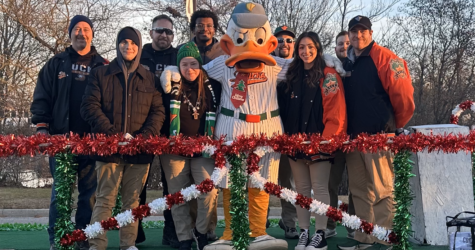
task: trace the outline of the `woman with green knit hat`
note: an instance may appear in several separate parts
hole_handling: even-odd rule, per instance
[[[172,90],[169,96],[170,104],[164,103],[170,122],[169,136],[175,136],[181,134],[185,136],[195,136],[206,135],[212,137],[214,130],[216,112],[219,102],[221,87],[219,83],[208,78],[206,73],[202,66],[202,60],[198,49],[194,41],[182,45],[177,56],[177,64],[181,77],[181,82],[172,83]],[[171,208],[177,235],[180,242],[180,249],[189,250],[194,238],[199,250],[203,249],[208,243],[207,237],[208,225],[211,218],[210,213],[216,204],[217,190],[215,189],[205,194],[200,195],[197,199],[198,208],[195,228],[191,228],[192,220],[188,203],[176,205]],[[161,162],[168,185],[168,192],[174,193],[193,184],[198,184],[210,177],[214,169],[214,160],[200,155],[174,155],[166,154],[161,156]]]

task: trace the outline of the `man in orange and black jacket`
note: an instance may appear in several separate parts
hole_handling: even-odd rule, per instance
[[[388,49],[377,44],[372,38],[371,22],[366,16],[356,16],[349,21],[349,37],[351,45],[348,49],[348,57],[344,63],[344,67],[347,72],[344,82],[345,96],[347,106],[348,124],[347,133],[353,137],[361,133],[375,134],[380,133],[402,133],[404,127],[412,117],[415,107],[413,99],[413,88],[406,62]],[[364,153],[356,150],[346,155],[349,178],[349,189],[352,194],[356,215],[362,219],[390,229],[393,223],[394,211],[393,189],[394,185],[393,154],[388,151],[379,151],[375,153]],[[339,249],[345,250],[362,249],[386,249],[390,248],[385,242],[378,240],[374,237],[357,231],[354,240],[350,239],[338,245]]]

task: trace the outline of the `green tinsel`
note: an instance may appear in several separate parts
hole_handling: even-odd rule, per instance
[[[60,245],[60,240],[65,234],[70,233],[75,230],[71,217],[73,201],[72,195],[75,181],[76,181],[77,165],[75,162],[75,155],[69,152],[56,154],[55,158],[56,162],[55,174],[54,179],[55,177],[56,203],[58,216],[55,223],[55,241],[56,249],[65,250],[70,250],[74,249],[74,246],[65,247]]]
[[[118,190],[118,193],[116,199],[116,204],[114,208],[113,209],[112,213],[112,217],[114,217],[118,214],[121,213],[122,206],[121,191],[121,185]]]
[[[250,233],[248,217],[248,204],[245,187],[248,181],[247,175],[243,166],[245,155],[241,154],[242,155],[232,155],[227,158],[231,166],[229,173],[231,185],[230,186],[231,197],[230,204],[230,214],[232,215],[231,226],[233,234],[233,239],[232,239],[235,250],[246,250],[249,245],[249,235]]]
[[[412,204],[413,196],[409,182],[410,178],[416,176],[412,173],[413,163],[410,159],[411,153],[407,151],[401,151],[396,156],[394,160],[395,184],[394,194],[396,207],[396,213],[394,219],[394,225],[393,229],[399,240],[399,244],[394,246],[393,250],[408,250],[412,249],[409,238],[412,233],[410,208]]]

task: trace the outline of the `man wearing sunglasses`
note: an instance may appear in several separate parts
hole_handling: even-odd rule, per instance
[[[156,88],[161,91],[159,80],[162,72],[165,67],[171,65],[176,65],[178,49],[174,48],[171,44],[174,38],[173,25],[172,19],[166,15],[159,15],[152,20],[152,27],[150,31],[150,35],[152,39],[152,43],[146,44],[144,45],[140,62],[143,66],[155,75],[156,83]],[[175,230],[173,218],[170,210],[165,210],[164,213],[165,225],[163,229],[162,245],[169,245],[174,248],[179,248],[179,242]],[[136,244],[145,241],[145,235],[140,221]],[[161,179],[164,196],[168,194],[168,188],[166,180],[164,177],[163,169],[161,169]],[[166,119],[161,130],[161,134],[168,134],[164,131],[169,131],[169,114],[166,114]],[[146,189],[145,187],[140,196],[140,205],[146,204]],[[165,104],[169,95],[162,94],[162,97]],[[165,109],[166,113],[170,109]],[[146,187],[148,181],[148,177],[145,186]]]
[[[278,41],[278,46],[276,50],[274,51],[275,55],[282,58],[287,59],[293,58],[294,49],[295,33],[292,29],[285,25],[278,27],[275,29],[274,34]]]

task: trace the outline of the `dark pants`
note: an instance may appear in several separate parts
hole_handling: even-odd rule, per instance
[[[95,193],[97,185],[97,181],[95,167],[95,161],[86,156],[79,156],[76,158],[78,177],[78,189],[79,195],[77,201],[77,209],[75,217],[76,229],[84,229],[90,222],[95,200]],[[50,156],[49,161],[50,170],[54,180],[52,190],[50,207],[49,212],[49,225],[47,231],[48,231],[50,244],[54,244],[54,230],[56,219],[59,216],[56,207],[56,199],[57,191],[55,190],[56,184],[55,172],[56,166],[55,158]]]

